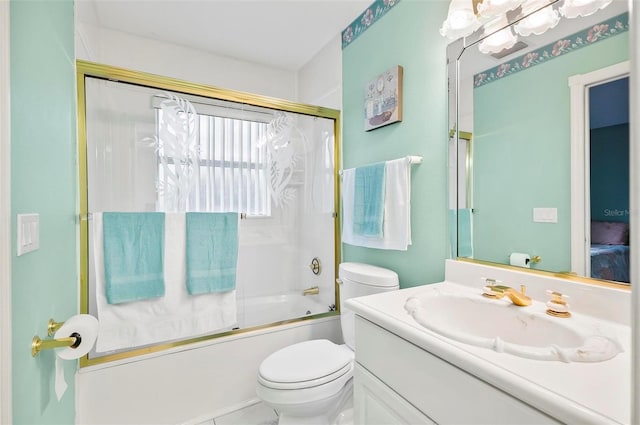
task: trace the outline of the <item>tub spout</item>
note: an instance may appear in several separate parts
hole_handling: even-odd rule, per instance
[[[313,286],[315,287],[311,287],[304,290],[303,293],[304,296],[309,295],[315,295],[319,293],[319,287],[317,286]]]

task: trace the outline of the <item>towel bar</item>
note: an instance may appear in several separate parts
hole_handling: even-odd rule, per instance
[[[408,156],[405,157],[405,158],[409,164],[421,164],[423,160],[423,158],[422,156],[410,155]],[[343,173],[343,170],[341,170],[338,173],[341,177]]]

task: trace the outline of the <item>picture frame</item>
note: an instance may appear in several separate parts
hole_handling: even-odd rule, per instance
[[[369,131],[384,126],[402,121],[402,90],[403,66],[397,65],[380,74],[368,82],[365,87],[364,106],[364,127],[365,131]]]

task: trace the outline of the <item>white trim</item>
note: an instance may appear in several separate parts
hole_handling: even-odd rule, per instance
[[[630,116],[635,118],[630,120],[630,242],[631,246],[640,247],[640,171],[638,167],[640,163],[640,125],[636,117],[640,116],[640,84],[638,80],[640,76],[640,65],[638,53],[640,48],[640,17],[639,2],[629,0],[630,16],[629,24],[630,28],[630,45],[631,67],[630,90]],[[632,334],[632,368],[631,423],[640,424],[640,292],[638,285],[640,281],[640,264],[637,253],[631,257],[630,279],[632,283],[632,316],[631,320]]]
[[[11,240],[10,179],[10,72],[10,33],[9,29],[10,21],[10,5],[8,1],[0,1],[0,162],[0,365],[0,424],[12,424],[11,349]]]
[[[569,78],[571,113],[570,123],[571,127],[571,270],[582,276],[590,276],[590,228],[586,226],[590,221],[590,201],[589,172],[589,108],[588,87],[612,81],[628,76],[630,71],[630,62],[626,61],[585,74],[574,75]]]

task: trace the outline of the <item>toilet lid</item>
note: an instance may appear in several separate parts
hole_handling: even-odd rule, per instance
[[[301,388],[320,385],[345,374],[352,368],[353,352],[346,347],[338,345],[326,339],[301,342],[284,348],[268,356],[262,363],[259,369],[260,381],[273,388],[282,387],[293,387]]]

